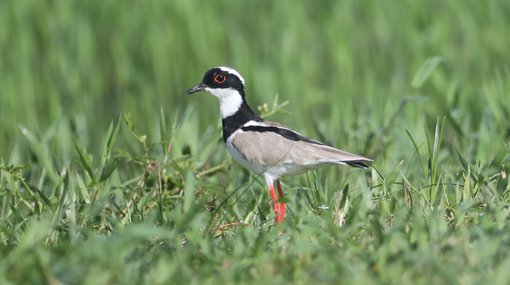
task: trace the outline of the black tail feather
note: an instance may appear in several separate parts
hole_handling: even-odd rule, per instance
[[[369,168],[373,162],[374,161],[368,160],[353,160],[351,161],[345,161],[343,162],[352,167],[361,168]]]

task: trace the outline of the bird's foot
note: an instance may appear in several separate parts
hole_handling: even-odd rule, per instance
[[[284,219],[286,215],[286,203],[282,202],[275,202],[274,207],[274,208],[276,215],[276,221],[278,224],[282,222]]]

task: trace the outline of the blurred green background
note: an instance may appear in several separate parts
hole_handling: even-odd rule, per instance
[[[355,1],[229,0],[207,1],[70,1],[0,0],[0,261],[0,283],[101,284],[132,283],[162,284],[175,283],[204,284],[258,282],[305,284],[508,284],[510,260],[509,214],[510,72],[510,1]],[[376,160],[372,172],[334,168],[284,180],[291,214],[286,224],[274,227],[265,186],[234,165],[223,147],[217,99],[204,93],[186,96],[184,91],[201,80],[206,69],[220,65],[234,66],[245,78],[248,102],[271,120],[279,121],[311,137]]]
[[[8,158],[15,147],[24,148],[20,126],[36,132],[45,131],[56,121],[63,130],[54,136],[76,136],[85,145],[95,148],[111,121],[122,112],[130,112],[139,130],[150,135],[156,135],[160,106],[171,119],[179,111],[193,107],[193,116],[198,117],[200,134],[219,115],[215,100],[203,94],[191,98],[184,95],[186,89],[201,79],[203,72],[212,66],[229,65],[239,70],[246,77],[249,102],[255,106],[272,101],[277,93],[281,101],[290,101],[288,109],[293,115],[274,117],[312,136],[327,136],[331,142],[360,151],[349,137],[379,132],[395,112],[403,99],[424,96],[398,115],[395,126],[401,129],[417,130],[412,135],[421,135],[423,129],[434,125],[436,117],[450,114],[465,131],[476,130],[485,112],[495,113],[487,100],[506,105],[510,36],[509,21],[510,5],[505,1],[430,1],[417,3],[405,1],[359,3],[355,1],[288,2],[284,1],[223,1],[207,2],[185,1],[66,1],[21,1],[0,2],[0,119],[0,148],[2,157]],[[412,88],[410,82],[422,64],[434,55],[442,58],[440,66],[422,88]],[[503,114],[493,114],[497,130],[504,131],[508,110]],[[63,143],[51,151],[69,155],[66,138],[54,138]]]

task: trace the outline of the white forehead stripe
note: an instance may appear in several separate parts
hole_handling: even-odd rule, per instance
[[[217,67],[221,70],[227,72],[236,76],[239,78],[243,85],[245,84],[245,80],[244,79],[240,74],[239,72],[232,68],[224,66],[219,66],[221,67]]]

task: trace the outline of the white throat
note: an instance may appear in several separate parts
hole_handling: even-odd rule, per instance
[[[220,105],[220,114],[222,119],[229,117],[236,113],[240,108],[242,104],[243,100],[241,94],[236,90],[232,88],[225,88],[227,89],[219,88],[208,88],[208,87],[204,90],[218,98]]]

